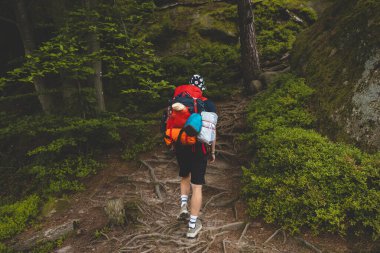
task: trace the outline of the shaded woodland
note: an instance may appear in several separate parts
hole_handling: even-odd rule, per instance
[[[204,94],[218,103],[225,110],[223,123],[219,126],[243,163],[237,166],[242,173],[240,197],[246,204],[246,210],[252,219],[275,225],[294,236],[310,230],[315,236],[327,233],[358,242],[355,247],[375,252],[379,249],[380,221],[380,186],[379,119],[379,81],[378,68],[380,60],[378,47],[380,28],[378,13],[380,4],[370,1],[239,0],[235,1],[71,0],[0,0],[0,174],[0,252],[14,252],[8,246],[12,238],[38,223],[46,209],[57,199],[70,197],[72,193],[84,191],[86,183],[99,172],[109,170],[106,157],[115,156],[127,162],[139,162],[141,155],[163,146],[159,122],[175,87],[186,83],[192,74],[199,73],[205,77],[207,89]],[[56,241],[44,250],[36,248],[37,252],[48,252],[60,245]],[[230,101],[242,102],[234,115]],[[219,147],[219,157],[232,155]]]

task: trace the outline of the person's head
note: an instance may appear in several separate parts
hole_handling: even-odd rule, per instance
[[[193,75],[190,79],[189,83],[192,85],[196,86],[202,90],[202,91],[206,90],[206,86],[205,86],[203,77],[198,74],[194,74],[196,75]]]

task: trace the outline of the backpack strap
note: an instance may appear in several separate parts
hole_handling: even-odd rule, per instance
[[[202,150],[204,155],[208,154],[207,153],[207,151],[204,143],[202,143]]]
[[[198,113],[197,99],[198,98],[193,98],[194,104],[194,112],[197,113]]]
[[[179,133],[177,139],[176,144],[181,144],[181,137],[184,131],[184,129],[182,128]]]

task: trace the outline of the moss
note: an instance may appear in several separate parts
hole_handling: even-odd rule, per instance
[[[380,34],[377,32],[380,28],[380,18],[378,14],[380,11],[380,2],[368,0],[356,1],[351,0],[347,1],[339,0],[332,6],[321,16],[320,20],[300,35],[295,43],[292,53],[292,65],[297,71],[297,72],[306,76],[307,80],[316,90],[315,110],[321,123],[320,129],[333,138],[349,142],[354,141],[343,130],[346,124],[346,119],[350,117],[352,110],[351,100],[354,94],[356,82],[361,78],[364,69],[365,63],[380,43]]]
[[[260,53],[262,57],[262,61],[275,59],[281,57],[285,52],[290,51],[296,38],[296,34],[298,33],[316,20],[316,12],[304,5],[302,1],[290,0],[279,0],[273,1],[265,0],[263,1],[254,1],[254,8],[255,22],[257,34],[257,40]],[[304,21],[303,23],[299,22],[294,18],[296,16]]]

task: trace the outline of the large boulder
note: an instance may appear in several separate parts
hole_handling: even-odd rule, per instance
[[[379,150],[380,146],[380,14],[380,1],[364,0],[337,0],[333,5],[326,9],[317,22],[298,37],[293,49],[291,63],[293,68],[299,73],[305,76],[308,83],[316,89],[315,101],[313,101],[313,108],[317,114],[321,131],[333,138],[342,141],[353,142],[368,150]]]

